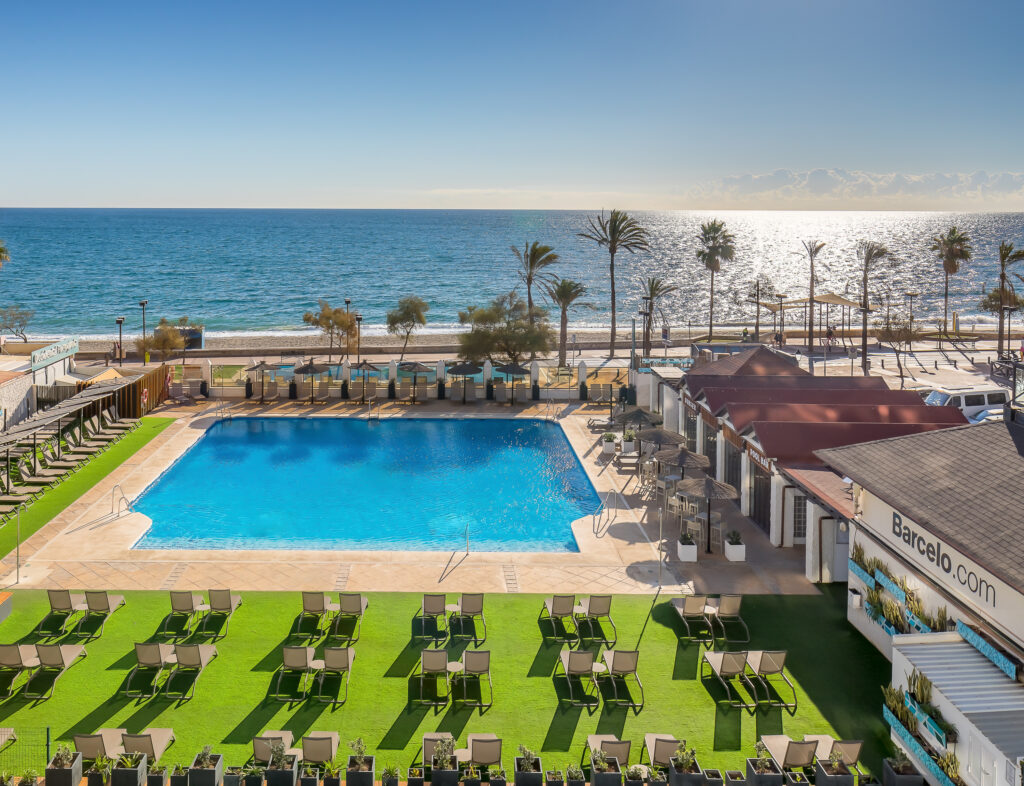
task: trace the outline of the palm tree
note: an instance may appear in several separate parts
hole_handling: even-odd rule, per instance
[[[588,219],[589,231],[579,232],[578,236],[592,241],[608,249],[610,260],[611,310],[611,324],[609,357],[615,357],[616,325],[615,257],[620,249],[632,253],[649,250],[648,233],[637,221],[624,211],[612,210],[606,220],[603,211],[599,217]]]
[[[810,267],[810,275],[808,311],[807,338],[808,353],[813,352],[814,336],[813,338],[815,281],[816,281],[815,266],[816,260],[826,244],[822,241],[814,239],[801,242],[809,259]]]
[[[649,309],[650,313],[645,325],[644,344],[645,351],[650,354],[651,332],[658,299],[678,291],[678,287],[667,283],[663,278],[651,277],[646,279],[642,287],[642,296],[649,301]]]
[[[715,273],[720,272],[722,261],[731,261],[735,258],[734,236],[726,230],[724,222],[717,219],[701,225],[700,234],[698,239],[701,247],[696,254],[698,260],[711,272],[709,314],[709,328],[708,341],[713,337],[714,287],[714,279]]]
[[[549,246],[541,245],[536,240],[532,244],[526,243],[522,252],[514,246],[510,247],[520,263],[518,274],[526,287],[527,297],[527,306],[529,314],[529,324],[534,325],[534,305],[532,295],[532,288],[535,283],[539,283],[547,278],[554,278],[543,274],[544,269],[559,261],[559,255]]]
[[[962,263],[971,259],[972,250],[970,238],[965,234],[960,232],[956,226],[951,226],[944,235],[939,235],[933,238],[930,250],[936,252],[943,266],[944,278],[944,304],[942,330],[943,334],[948,335],[948,299],[949,277],[959,272]]]
[[[542,286],[554,305],[560,309],[560,326],[559,343],[558,366],[562,367],[566,365],[566,346],[567,340],[568,310],[576,301],[585,294],[586,288],[584,284],[573,280],[563,278],[557,281],[543,282]]]
[[[1002,357],[1004,350],[1005,307],[1014,304],[1016,300],[1014,287],[1008,276],[1008,269],[1018,262],[1024,260],[1024,249],[1015,249],[1014,244],[1005,241],[1000,244],[999,251],[999,279],[1000,283],[999,298],[1000,306],[998,320],[998,336],[997,357]],[[1007,336],[1006,345],[1009,346],[1009,336]],[[1019,274],[1015,274],[1019,279],[1024,280]]]
[[[865,375],[868,373],[867,348],[868,342],[869,284],[869,274],[875,266],[889,255],[887,247],[882,244],[871,241],[861,241],[857,248],[857,255],[862,271],[862,300],[861,304],[862,316],[862,330],[861,345],[862,369]]]

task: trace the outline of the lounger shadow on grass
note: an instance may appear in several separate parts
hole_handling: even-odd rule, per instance
[[[679,639],[676,643],[676,649],[672,676],[672,680],[697,680],[701,655],[701,647],[689,646],[685,640]]]
[[[718,704],[716,708],[713,747],[714,751],[735,751],[741,749],[741,728],[743,711],[739,708],[732,707],[726,704]]]
[[[771,707],[762,705],[755,712],[756,740],[766,735],[776,735],[784,733],[782,713],[782,706],[776,706]]]
[[[449,732],[457,741],[462,735],[462,733],[474,713],[474,708],[450,704],[445,714],[439,722],[437,728],[437,732]]]
[[[569,751],[584,707],[571,705],[561,701],[553,714],[541,749],[545,751]]]
[[[410,675],[420,659],[420,654],[424,646],[422,640],[411,639],[406,645],[386,671],[384,676],[388,678],[404,678]]]
[[[225,737],[222,742],[226,744],[237,745],[251,745],[252,739],[263,731],[269,722],[281,709],[281,703],[265,695],[262,701],[249,712]]]
[[[429,708],[425,705],[408,702],[395,719],[377,747],[382,750],[403,750],[414,736],[428,712]]]
[[[603,703],[597,724],[596,733],[614,735],[619,738],[622,736],[628,712],[628,707]]]
[[[559,660],[559,655],[564,645],[560,640],[542,640],[534,659],[528,671],[527,677],[550,677],[554,671],[555,667]]]

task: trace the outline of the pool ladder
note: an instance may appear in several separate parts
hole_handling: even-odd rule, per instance
[[[367,414],[367,420],[372,421],[374,420],[379,421],[380,417],[379,410],[379,405],[376,413],[374,413],[373,408],[374,401],[370,399],[367,403],[368,407]]]

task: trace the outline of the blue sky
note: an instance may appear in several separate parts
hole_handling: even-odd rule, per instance
[[[1024,64],[1012,34],[1024,21],[1024,4],[1019,2],[959,3],[913,0],[638,1],[270,3],[252,2],[46,3],[13,0],[4,6],[0,74],[0,206],[467,207],[580,208],[946,208],[1024,209]]]

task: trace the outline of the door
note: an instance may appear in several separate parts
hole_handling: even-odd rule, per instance
[[[752,469],[752,483],[751,518],[758,527],[764,531],[766,535],[770,533],[771,519],[771,479],[770,474],[755,464],[751,463]]]
[[[703,454],[710,460],[710,466],[707,473],[712,478],[716,478],[717,460],[717,430],[705,425],[704,432],[704,437]]]

